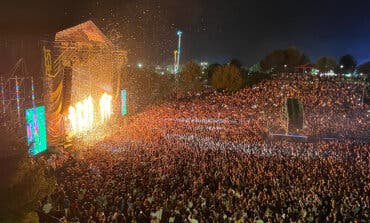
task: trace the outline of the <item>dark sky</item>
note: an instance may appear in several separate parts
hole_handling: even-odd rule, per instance
[[[29,0],[25,1],[17,0],[8,1],[1,0],[0,11],[0,35],[21,37],[48,33],[52,33],[87,20],[92,19],[106,33],[123,48],[129,50],[131,62],[142,61],[148,63],[169,63],[172,59],[172,52],[176,47],[176,29],[183,29],[183,61],[191,59],[222,63],[231,58],[239,58],[245,66],[251,65],[257,62],[265,55],[274,49],[295,46],[302,50],[314,61],[321,55],[337,57],[349,53],[355,56],[359,63],[370,59],[370,1],[360,0],[345,1],[339,0],[324,0],[318,1],[310,0],[269,0],[132,0]]]

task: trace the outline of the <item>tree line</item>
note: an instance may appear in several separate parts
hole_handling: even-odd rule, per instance
[[[291,47],[286,49],[279,49],[273,51],[267,55],[259,62],[248,69],[242,66],[242,63],[237,59],[233,59],[225,64],[211,64],[205,70],[194,61],[190,61],[183,65],[179,74],[157,74],[154,69],[149,68],[125,67],[122,71],[122,88],[126,89],[128,93],[127,100],[128,108],[128,112],[132,114],[141,111],[148,105],[154,104],[170,97],[180,97],[190,93],[199,92],[205,89],[211,89],[224,92],[231,93],[235,92],[245,87],[250,87],[260,82],[269,78],[274,73],[278,73],[303,72],[296,67],[303,65],[314,68],[321,73],[326,73],[332,71],[338,74],[352,73],[356,70],[357,72],[366,75],[370,74],[370,61],[357,67],[357,62],[353,56],[349,55],[345,55],[338,60],[328,56],[320,57],[313,65],[308,56],[296,48]]]

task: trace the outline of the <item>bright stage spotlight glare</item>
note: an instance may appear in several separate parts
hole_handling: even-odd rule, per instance
[[[76,111],[74,107],[72,106],[70,106],[69,109],[69,113],[68,117],[70,122],[71,128],[73,131],[77,130],[77,126]]]
[[[79,133],[88,130],[92,129],[96,122],[98,121],[94,119],[94,104],[93,100],[91,96],[83,100],[76,103],[75,106],[70,106],[69,109],[68,119],[73,133]],[[112,113],[112,96],[106,93],[105,93],[100,97],[99,103],[101,123],[103,123],[111,117]]]
[[[102,123],[103,122],[110,118],[111,114],[112,114],[112,110],[111,106],[112,102],[112,96],[107,94],[108,93],[104,93],[101,98],[99,102],[101,118]]]

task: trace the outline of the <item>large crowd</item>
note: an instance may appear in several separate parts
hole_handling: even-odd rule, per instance
[[[300,76],[284,74],[274,77],[252,88],[246,88],[235,94],[217,93],[199,94],[191,99],[176,100],[153,107],[135,117],[117,133],[93,145],[74,149],[82,152],[78,158],[65,154],[61,160],[55,157],[50,160],[58,182],[55,192],[40,202],[40,211],[52,215],[64,222],[101,223],[144,222],[350,222],[368,222],[370,218],[370,164],[370,147],[367,138],[370,132],[367,114],[368,106],[361,103],[362,84],[334,78],[322,78],[310,75]],[[274,140],[268,137],[270,133],[282,131],[281,108],[285,99],[290,97],[301,99],[304,109],[305,127],[295,133],[337,138],[333,140],[300,141]]]

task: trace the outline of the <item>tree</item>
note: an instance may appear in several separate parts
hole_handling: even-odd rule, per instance
[[[366,81],[369,81],[370,71],[370,61],[366,62],[362,64],[359,66],[358,66],[357,70],[358,68],[359,73],[362,73],[363,77],[364,78],[368,80]]]
[[[240,60],[234,58],[230,60],[229,64],[234,66],[238,68],[241,68],[242,66],[242,62],[241,64]]]
[[[180,73],[180,82],[181,86],[185,91],[194,90],[198,90],[202,88],[202,82],[203,78],[202,71],[201,67],[196,63],[192,61],[190,61],[184,65],[181,72]]]
[[[328,57],[322,57],[318,59],[316,63],[316,70],[317,68],[320,72],[325,73],[329,72],[330,70],[334,71],[336,69],[337,65],[336,60],[334,58]]]
[[[229,92],[234,92],[244,87],[244,81],[241,69],[232,65],[226,65],[222,67],[218,67],[215,71],[212,77],[212,85],[215,89],[220,90],[225,90]]]
[[[209,65],[205,71],[205,74],[207,81],[208,84],[211,84],[212,80],[212,77],[217,68],[220,68],[221,66],[220,64],[216,63]]]
[[[246,85],[250,87],[270,78],[271,77],[271,73],[256,72],[254,73],[253,73],[247,77],[246,81]]]
[[[266,72],[273,71],[275,68],[275,71],[281,70],[284,66],[285,62],[285,58],[284,51],[282,50],[275,50],[266,56],[260,63],[260,65],[263,71],[268,71]]]
[[[349,54],[345,55],[340,58],[339,66],[340,64],[340,73],[353,73],[357,65],[357,62],[353,56]]]
[[[370,74],[370,61],[369,61],[367,62],[366,62],[358,66],[358,68],[357,68],[360,73],[366,74]]]
[[[299,65],[305,64],[310,62],[308,57],[303,53],[296,48],[292,47],[289,47],[291,48],[275,50],[266,56],[260,63],[262,70],[266,72],[288,72],[294,71],[295,67]]]

